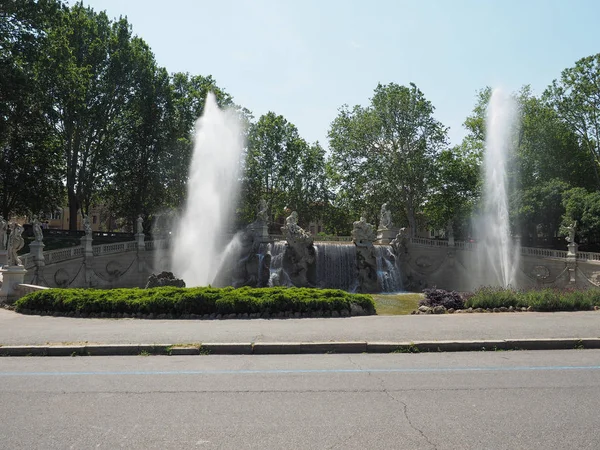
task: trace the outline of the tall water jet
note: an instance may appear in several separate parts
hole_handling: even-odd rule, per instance
[[[508,198],[508,180],[507,173],[510,157],[514,149],[514,142],[518,113],[518,109],[514,99],[499,89],[494,89],[488,105],[486,121],[486,137],[484,157],[484,178],[483,213],[476,226],[480,240],[478,247],[479,267],[481,271],[479,283],[500,286],[516,286],[516,277],[519,255],[518,244],[513,243],[510,232]]]
[[[214,94],[208,93],[203,113],[196,123],[193,154],[188,179],[186,205],[178,227],[172,247],[172,262],[173,272],[179,277],[183,278],[188,287],[206,285],[212,282],[220,265],[220,238],[228,232],[227,225],[232,214],[238,192],[237,176],[242,146],[242,138],[241,127],[235,114],[231,111],[219,109]]]

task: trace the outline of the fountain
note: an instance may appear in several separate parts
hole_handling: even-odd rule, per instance
[[[513,244],[510,233],[508,199],[508,185],[507,172],[509,159],[514,147],[513,142],[517,116],[517,107],[513,98],[499,89],[494,89],[488,105],[486,123],[486,137],[484,159],[484,178],[483,213],[475,225],[480,240],[477,251],[479,260],[480,276],[477,281],[481,284],[500,286],[515,286],[519,254],[518,244]]]
[[[227,233],[226,226],[232,213],[238,191],[237,175],[242,147],[242,136],[240,124],[233,112],[219,109],[214,94],[209,93],[206,99],[203,115],[196,123],[194,147],[187,188],[187,199],[185,209],[179,223],[173,244],[172,255],[172,267],[175,274],[184,280],[187,286],[203,286],[213,282],[217,272],[222,254],[219,237]]]

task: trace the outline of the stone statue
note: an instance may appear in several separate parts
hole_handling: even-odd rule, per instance
[[[40,221],[38,220],[37,216],[34,216],[32,221],[33,227],[33,231],[35,239],[38,243],[43,241],[43,233]]]
[[[259,203],[257,208],[257,212],[256,221],[261,223],[263,224],[267,224],[268,222],[268,207],[267,202],[263,199],[261,199]]]
[[[143,219],[141,215],[139,215],[136,221],[137,222],[136,231],[137,234],[143,234]]]
[[[16,266],[23,264],[18,256],[18,251],[22,249],[24,245],[24,240],[22,237],[23,227],[15,222],[10,226],[11,232],[8,240],[7,265],[12,266]]]
[[[401,228],[398,233],[395,239],[390,243],[396,255],[401,255],[407,253],[408,233],[406,228]]]
[[[92,229],[88,215],[86,213],[83,218],[83,225],[85,233],[86,236],[90,236],[91,238],[92,233]]]
[[[446,232],[448,240],[454,239],[453,225],[453,221],[454,220],[450,219],[447,224],[446,228]]]
[[[567,231],[568,229],[568,235],[564,238],[570,243],[575,243],[575,238],[577,222],[576,220],[574,223],[566,227]]]
[[[6,247],[7,243],[7,229],[8,225],[6,221],[4,220],[3,216],[0,215],[0,250],[4,250],[8,247]]]
[[[372,245],[372,242],[375,241],[376,237],[372,224],[367,223],[365,218],[361,217],[359,221],[354,221],[353,226],[352,234],[353,242],[358,246],[365,246]]]
[[[393,224],[390,211],[388,208],[387,203],[385,203],[381,206],[380,215],[380,223],[379,228],[385,230],[393,228]]]
[[[282,233],[286,239],[287,243],[283,258],[283,268],[289,277],[293,285],[299,287],[308,287],[316,285],[316,269],[314,264],[316,259],[316,252],[313,243],[313,236],[298,225],[298,215],[295,210],[286,219],[285,226],[281,228]]]

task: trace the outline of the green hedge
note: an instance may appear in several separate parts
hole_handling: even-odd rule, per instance
[[[352,304],[362,307],[365,314],[375,314],[374,302],[370,295],[352,294],[341,290],[329,289],[291,288],[278,287],[272,288],[216,288],[206,287],[190,288],[160,287],[149,289],[113,289],[109,290],[87,289],[53,289],[38,291],[24,296],[15,303],[15,308],[18,312],[29,313],[57,313],[63,315],[71,313],[90,314],[125,314],[164,314],[176,316],[194,314],[198,315],[260,313],[276,314],[282,312],[302,313],[329,312],[352,312]]]
[[[595,289],[583,290],[561,289],[545,289],[522,291],[500,288],[485,287],[468,296],[465,302],[465,307],[479,308],[522,307],[531,307],[536,311],[562,311],[585,310],[591,309],[595,306],[600,306],[600,290]]]

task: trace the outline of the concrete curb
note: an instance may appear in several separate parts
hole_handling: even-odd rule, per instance
[[[238,343],[146,344],[42,345],[0,346],[0,356],[113,356],[136,355],[206,355],[210,354],[231,355],[321,354],[334,353],[404,353],[521,350],[600,349],[600,338],[582,338],[554,339],[543,339],[478,340],[460,341],[425,341],[403,342],[282,342]]]

